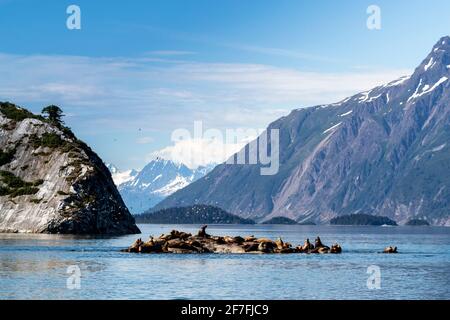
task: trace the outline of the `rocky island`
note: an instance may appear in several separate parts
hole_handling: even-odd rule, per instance
[[[298,223],[294,220],[286,217],[281,216],[277,216],[277,217],[272,218],[261,223],[264,224],[272,224],[289,225],[294,225]]]
[[[407,221],[405,225],[408,226],[428,226],[430,225],[429,222],[423,219],[411,219]]]
[[[210,205],[202,205],[197,205],[182,207],[176,207],[164,209],[152,212],[151,211],[135,216],[136,222],[141,223],[168,224],[255,224],[254,220],[242,218],[236,215],[230,213],[218,207]]]
[[[331,247],[324,245],[318,236],[313,245],[307,238],[303,245],[293,246],[289,243],[284,241],[280,238],[274,241],[267,238],[257,238],[253,236],[242,237],[238,236],[212,236],[205,232],[207,227],[205,224],[196,235],[176,230],[172,230],[169,234],[163,234],[157,238],[150,237],[148,241],[144,242],[141,238],[137,239],[129,248],[121,250],[124,252],[139,253],[234,253],[238,254],[245,253],[288,254],[293,253],[328,253],[337,254],[342,252],[342,247],[338,244],[333,244]]]
[[[70,129],[62,124],[62,111],[56,106],[49,106],[43,109],[44,116],[34,114],[11,103],[0,103],[0,232],[56,233],[73,234],[128,234],[140,232],[116,188],[112,180],[111,175],[101,159],[83,142],[76,138]]]
[[[366,214],[351,214],[347,215],[339,216],[330,220],[330,225],[359,225],[359,226],[363,225],[380,226],[384,225],[397,226],[397,224],[395,221],[384,216],[377,216]]]

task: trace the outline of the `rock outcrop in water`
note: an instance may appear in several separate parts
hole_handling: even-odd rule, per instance
[[[164,234],[157,238],[151,237],[146,243],[139,238],[128,248],[123,250],[123,252],[142,253],[260,253],[275,254],[304,253],[341,253],[343,248],[338,244],[334,244],[330,247],[323,244],[318,236],[313,246],[307,238],[304,245],[300,245],[295,247],[279,238],[275,241],[265,238],[257,238],[253,236],[242,237],[238,236],[213,236],[206,233],[206,226],[203,226],[196,235],[175,230],[172,230],[170,234]]]
[[[76,138],[70,130],[59,123],[55,123],[9,103],[0,103],[0,232],[64,233],[69,234],[127,234],[140,232],[117,190],[112,180],[110,173],[99,157],[85,144]]]
[[[397,226],[397,223],[395,221],[384,216],[376,216],[364,214],[353,214],[349,215],[345,215],[334,218],[330,220],[330,225],[366,225],[379,226],[386,225]]]
[[[135,215],[135,218],[138,223],[171,224],[254,224],[255,222],[250,219],[245,219],[233,214],[231,214],[217,207],[209,205],[193,205],[195,206],[181,207],[177,207],[159,210],[159,211],[143,213],[144,214]]]
[[[274,217],[268,220],[263,222],[262,224],[274,224],[289,225],[293,225],[298,223],[294,220],[290,219],[286,217]]]

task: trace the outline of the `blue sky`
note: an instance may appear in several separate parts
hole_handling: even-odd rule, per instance
[[[140,168],[160,150],[171,146],[170,133],[177,128],[193,129],[193,121],[203,121],[204,127],[221,129],[242,127],[261,128],[294,108],[332,102],[411,72],[431,49],[432,45],[442,36],[450,34],[450,2],[446,0],[426,1],[278,1],[193,0],[129,1],[124,4],[117,1],[50,1],[0,0],[0,100],[9,100],[37,112],[46,104],[58,104],[65,110],[67,123],[78,136],[90,144],[106,162],[114,162],[120,169]],[[66,25],[66,7],[76,3],[81,9],[81,30],[67,30]],[[366,28],[367,8],[372,3],[381,8],[381,30],[370,30]]]

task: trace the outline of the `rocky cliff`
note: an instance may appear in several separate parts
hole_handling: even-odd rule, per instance
[[[68,128],[51,122],[24,109],[9,103],[0,103],[0,232],[66,233],[75,234],[119,234],[140,233],[133,218],[126,207],[113,182],[109,171],[98,156],[85,144],[76,138]]]
[[[274,176],[261,176],[259,165],[220,165],[203,178],[163,200],[155,209],[176,206],[184,206],[199,203],[216,205],[234,214],[261,221],[277,216],[284,216],[300,222],[309,221],[324,223],[337,216],[345,214],[360,213],[387,216],[402,224],[412,218],[422,218],[436,225],[450,225],[450,37],[443,37],[411,75],[350,97],[338,103],[298,109],[270,124],[269,129],[279,129],[280,139],[280,171]]]

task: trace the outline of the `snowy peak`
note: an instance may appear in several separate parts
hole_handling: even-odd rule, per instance
[[[432,51],[433,53],[442,52],[447,52],[447,54],[450,50],[450,36],[444,36],[434,45]]]
[[[450,37],[447,36],[440,39],[434,46],[432,50],[416,69],[412,75],[403,77],[367,91],[359,93],[347,99],[340,103],[329,105],[336,106],[342,105],[344,108],[356,102],[360,105],[387,105],[387,112],[392,107],[399,107],[408,109],[410,105],[416,103],[419,98],[431,97],[434,95],[440,95],[449,84],[450,74]]]
[[[403,92],[403,94],[406,98],[405,104],[409,105],[418,101],[418,98],[429,97],[443,93],[445,88],[449,85],[450,73],[450,37],[446,36],[441,38],[433,47],[432,51],[429,54],[415,70],[413,74],[407,82],[407,92]]]
[[[145,166],[140,173],[140,178],[143,178],[147,180],[153,179],[162,172],[169,173],[173,173],[177,172],[183,175],[188,175],[192,173],[192,170],[185,165],[176,163],[170,160],[168,160],[158,157]]]
[[[120,192],[125,202],[132,213],[140,213],[151,208],[166,197],[179,190],[202,177],[212,170],[215,165],[204,166],[194,169],[189,169],[186,165],[158,157],[147,164],[140,172],[133,171],[119,172],[113,174],[113,178],[116,182]]]
[[[138,173],[139,172],[133,169],[124,171],[119,170],[119,168],[113,164],[107,162],[106,166],[110,172],[113,179],[115,185],[118,186],[124,183],[131,181],[135,178]]]
[[[430,53],[416,69],[414,74],[418,76],[424,75],[424,73],[431,75],[438,73],[449,73],[450,57],[450,36],[445,36],[440,39],[433,47],[432,51]]]

